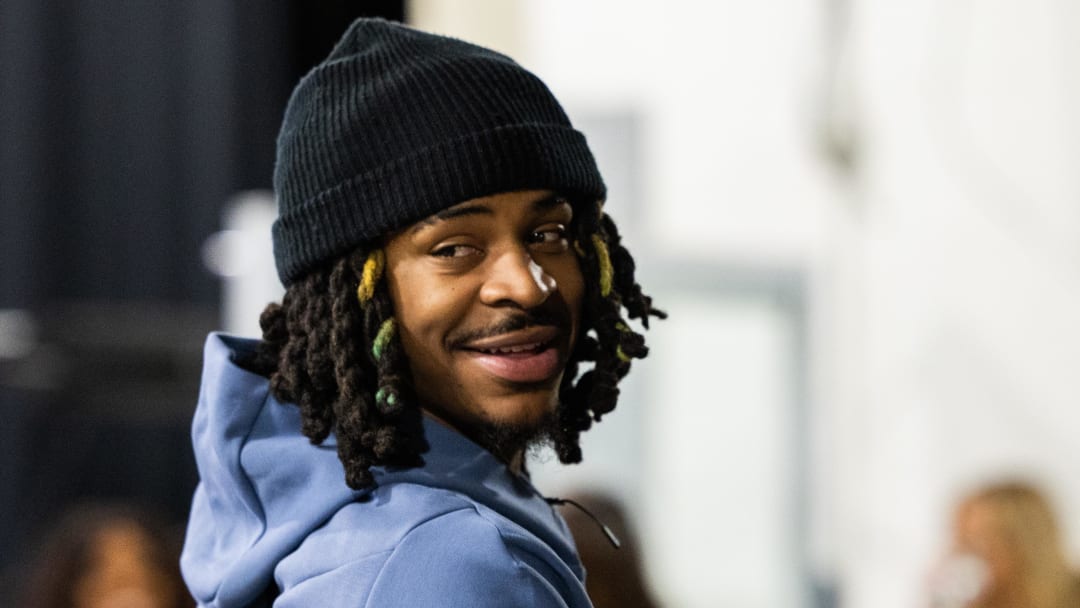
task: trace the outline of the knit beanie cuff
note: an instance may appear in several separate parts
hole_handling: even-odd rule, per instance
[[[287,286],[325,261],[339,257],[363,243],[373,241],[462,201],[498,193],[531,189],[550,189],[590,200],[601,200],[607,194],[584,136],[572,127],[552,124],[514,124],[473,133],[424,148],[361,173],[325,189],[308,200],[289,205],[273,226],[274,250],[280,280]]]

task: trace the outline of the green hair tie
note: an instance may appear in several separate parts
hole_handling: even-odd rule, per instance
[[[631,362],[631,358],[623,352],[621,345],[616,347],[616,355],[619,360],[627,363]]]
[[[383,353],[391,340],[393,339],[396,327],[395,322],[393,318],[389,318],[382,323],[372,346],[372,354],[376,361],[380,360]]]
[[[385,403],[391,406],[395,405],[397,401],[396,395],[387,391],[386,388],[379,388],[376,393],[375,398],[377,403]]]

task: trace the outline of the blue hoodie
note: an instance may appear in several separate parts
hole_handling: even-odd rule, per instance
[[[432,419],[424,419],[425,434],[431,446],[423,467],[404,470],[375,469],[376,488],[357,492],[347,487],[333,437],[316,447],[302,434],[298,407],[279,402],[270,394],[267,379],[238,367],[233,361],[239,352],[251,351],[257,342],[213,333],[205,345],[202,385],[193,424],[194,447],[201,480],[195,494],[181,562],[184,579],[200,606],[230,608],[253,606],[273,582],[280,592],[272,606],[284,607],[590,607],[583,585],[584,573],[564,521],[534,488],[482,448]]]

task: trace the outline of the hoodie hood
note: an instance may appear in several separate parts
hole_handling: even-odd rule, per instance
[[[204,350],[204,368],[198,404],[193,421],[193,441],[200,482],[194,496],[180,567],[188,587],[200,605],[228,608],[251,605],[274,580],[274,567],[343,507],[362,499],[368,504],[390,499],[389,487],[403,483],[451,490],[496,511],[536,535],[581,579],[584,575],[565,524],[526,479],[513,474],[490,453],[454,431],[425,416],[424,431],[431,447],[423,467],[391,471],[375,468],[376,488],[357,492],[346,486],[333,435],[320,445],[313,445],[302,433],[299,407],[279,402],[270,394],[268,379],[238,367],[235,361],[239,355],[253,352],[258,342],[217,333],[209,335]],[[414,505],[400,503],[401,518],[420,517]]]

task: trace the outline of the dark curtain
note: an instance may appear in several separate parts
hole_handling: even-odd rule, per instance
[[[403,2],[270,2],[250,0],[78,0],[0,0],[0,413],[0,569],[21,559],[38,529],[69,504],[90,499],[132,499],[149,505],[180,522],[196,480],[187,431],[197,393],[202,340],[218,323],[218,281],[201,265],[200,246],[218,228],[225,203],[236,191],[270,187],[276,133],[287,96],[301,75],[325,55],[350,21],[361,14],[403,19]]]

